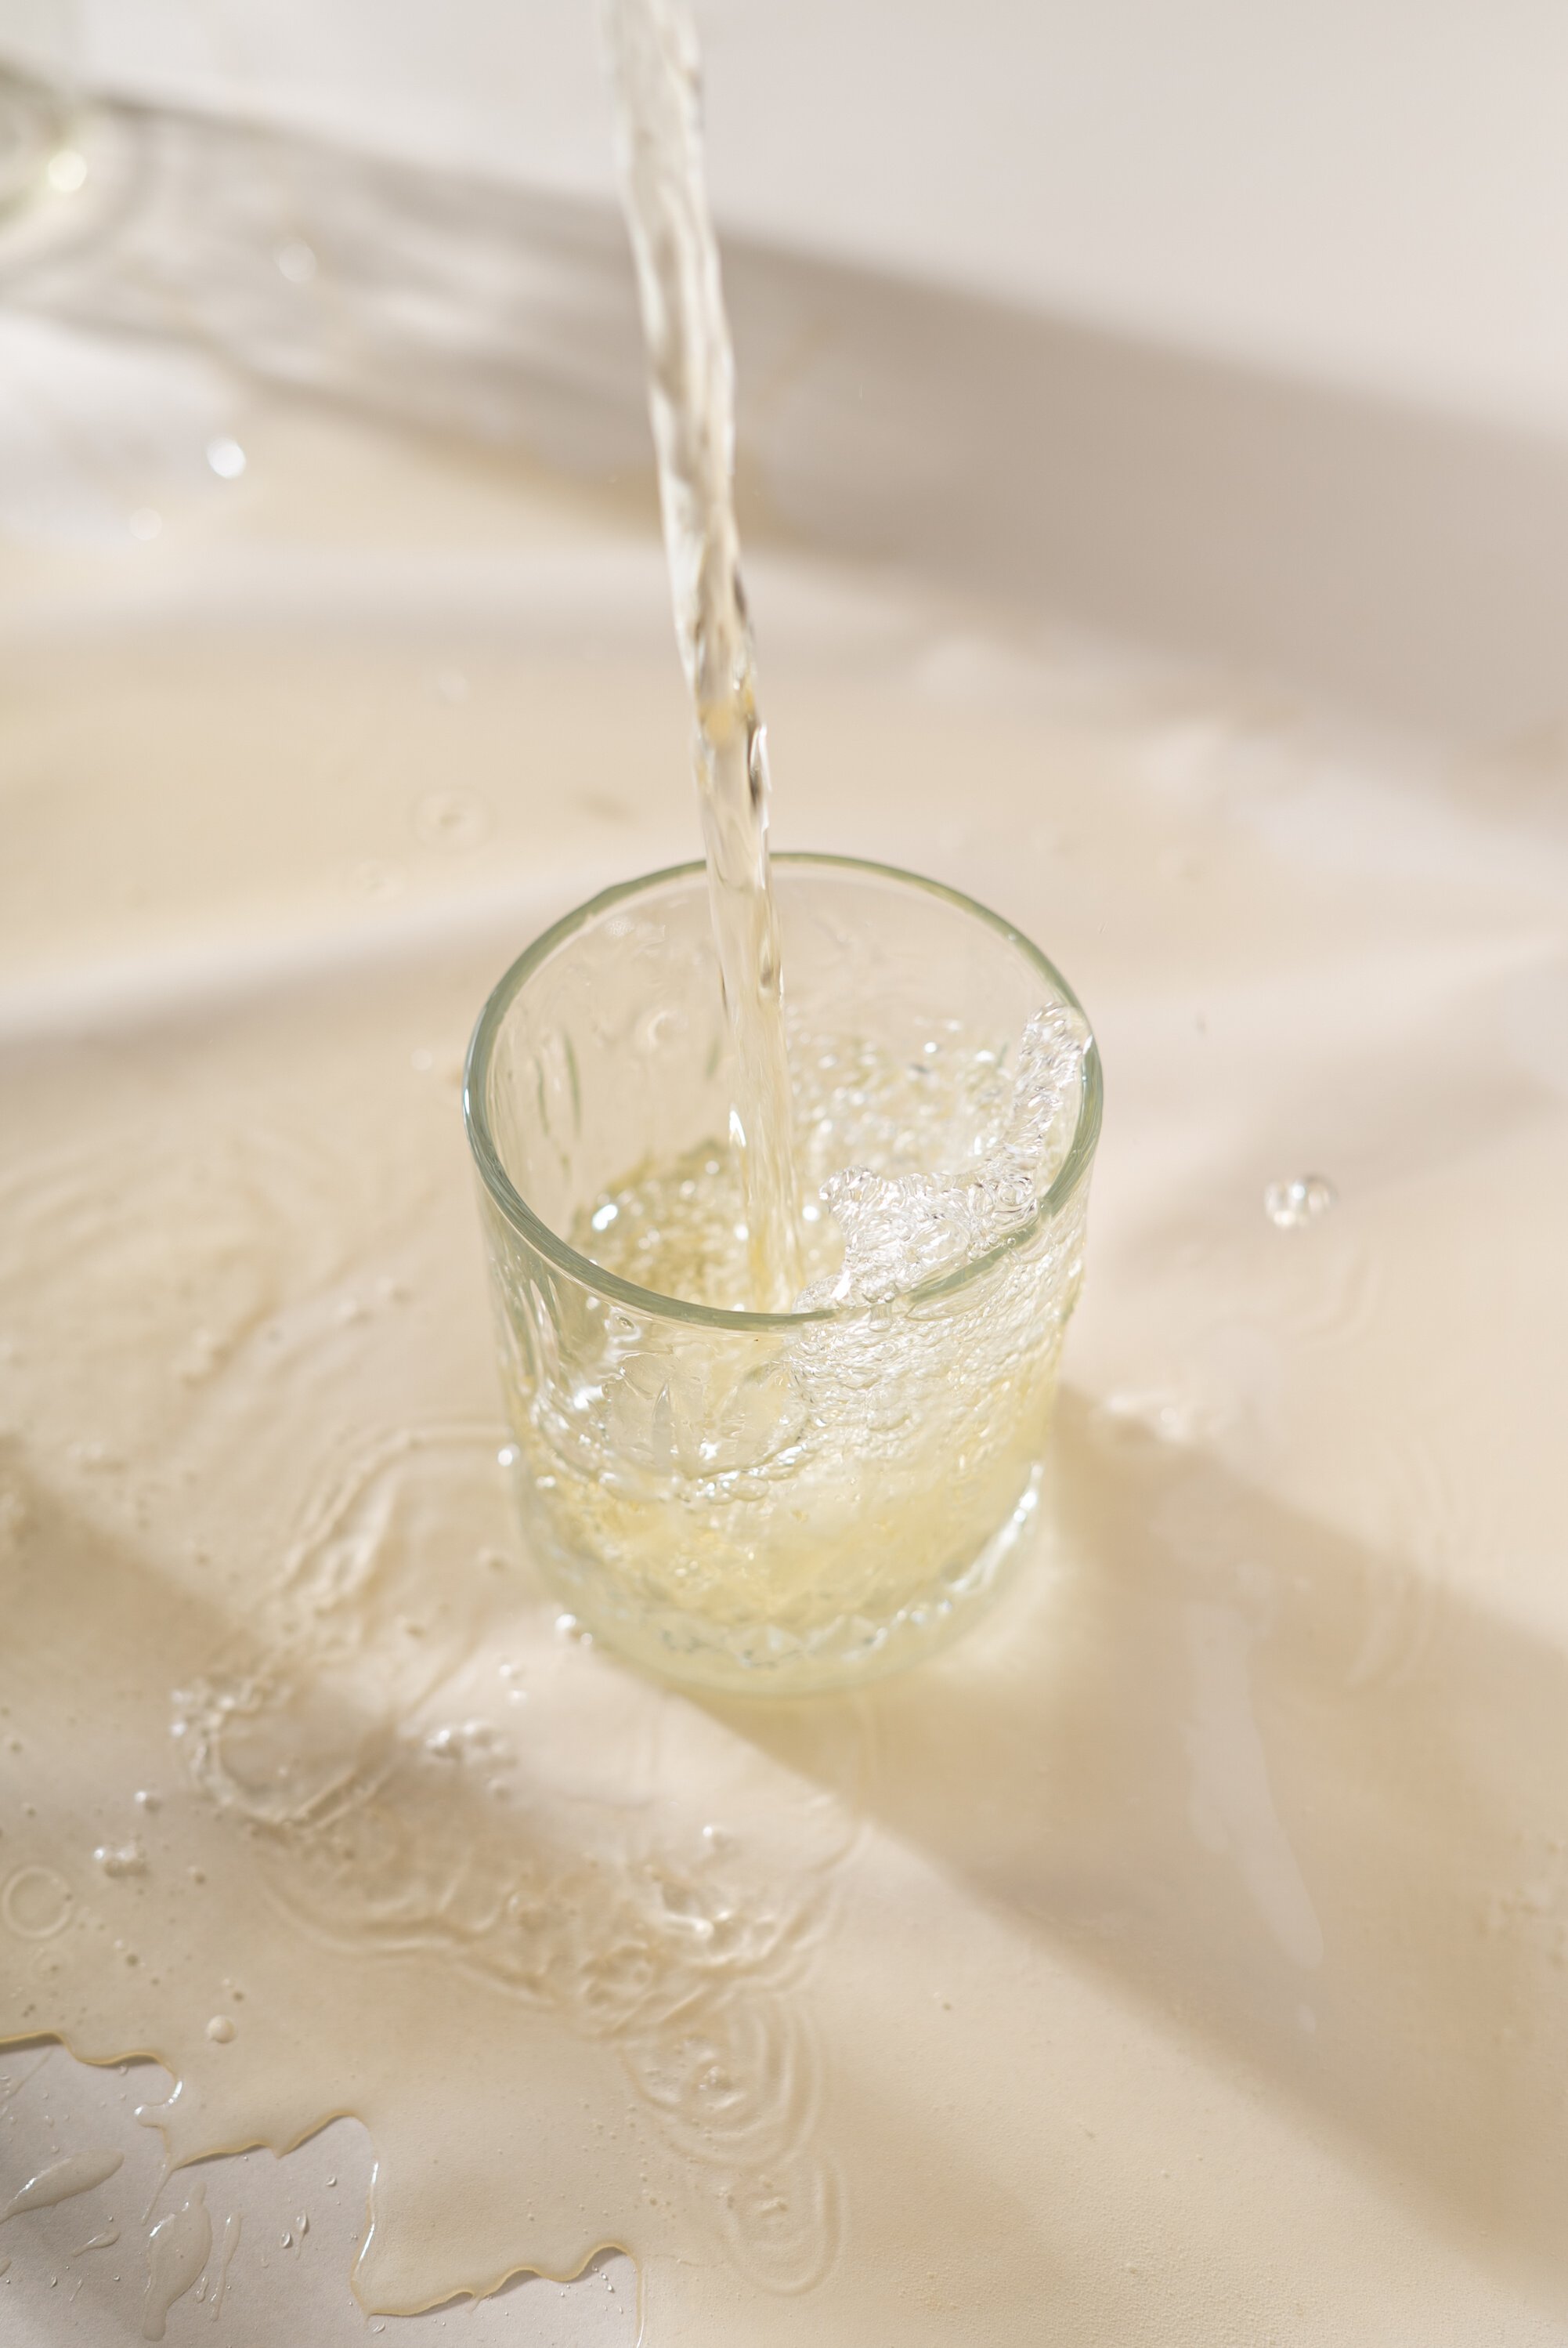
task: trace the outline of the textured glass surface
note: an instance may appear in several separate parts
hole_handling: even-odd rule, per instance
[[[1080,1283],[1087,1186],[1099,1118],[1099,1076],[1091,1045],[1081,1066],[1054,1177],[1035,1211],[983,1256],[895,1298],[764,1316],[661,1295],[604,1269],[567,1240],[638,1166],[670,1166],[723,1140],[728,1112],[726,1039],[700,867],[612,891],[542,938],[500,983],[482,1015],[470,1054],[467,1093],[521,1511],[537,1555],[580,1624],[657,1668],[711,1684],[778,1694],[841,1684],[913,1660],[961,1628],[1020,1551],[1035,1512],[1061,1339]],[[827,859],[777,860],[791,1029],[801,1038],[851,1033],[889,1065],[916,1064],[938,1035],[959,1032],[1005,1070],[1032,1016],[1073,999],[1053,969],[1019,933],[950,891],[879,868]],[[876,1118],[856,1136],[855,1163],[866,1164]]]

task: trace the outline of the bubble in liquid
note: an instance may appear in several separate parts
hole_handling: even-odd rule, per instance
[[[77,192],[84,186],[88,176],[87,160],[77,150],[71,148],[62,148],[50,158],[46,174],[49,187],[56,192],[65,194]]]
[[[161,516],[152,508],[140,508],[129,514],[127,526],[132,537],[142,542],[150,542],[159,535],[162,526]]]
[[[291,284],[301,285],[308,283],[316,275],[318,264],[317,257],[313,248],[302,239],[292,239],[279,246],[274,252],[275,264],[280,273]]]
[[[880,1303],[974,1259],[1028,1220],[1065,1156],[1090,1037],[1080,1014],[1063,1004],[1032,1016],[1021,1041],[1017,1075],[1001,1131],[967,1175],[958,1179],[921,1173],[890,1176],[855,1167],[829,1177],[820,1193],[844,1233],[844,1256],[837,1272],[810,1284],[799,1301],[806,1308],[849,1301]],[[997,1055],[984,1050],[974,1055],[977,1066],[993,1062]]]
[[[21,1939],[40,1940],[49,1938],[65,1925],[72,1906],[72,1891],[67,1882],[53,1869],[44,1866],[26,1866],[11,1876],[0,1896],[0,1920]]]
[[[236,2026],[232,2019],[225,2015],[215,2015],[206,2024],[206,2035],[210,2042],[220,2044],[231,2044],[236,2036]]]
[[[1319,1220],[1336,1205],[1338,1194],[1333,1183],[1322,1175],[1309,1174],[1268,1183],[1264,1195],[1264,1210],[1272,1223],[1280,1230],[1297,1230]]]
[[[145,1853],[139,1842],[133,1838],[119,1846],[99,1846],[94,1849],[93,1858],[107,1877],[122,1878],[145,1872],[147,1864]]]
[[[233,438],[220,437],[207,442],[206,456],[209,467],[218,478],[227,480],[238,479],[246,471],[248,459],[244,448]]]

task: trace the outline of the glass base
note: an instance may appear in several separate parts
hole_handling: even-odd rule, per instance
[[[851,1688],[908,1668],[938,1653],[969,1628],[1035,1547],[1044,1468],[1037,1462],[1011,1513],[974,1554],[951,1565],[895,1613],[875,1622],[857,1616],[844,1616],[801,1637],[770,1622],[723,1623],[673,1609],[638,1608],[622,1579],[563,1546],[534,1500],[527,1470],[519,1457],[513,1468],[517,1501],[530,1554],[576,1626],[627,1659],[669,1679],[728,1694],[782,1698]]]

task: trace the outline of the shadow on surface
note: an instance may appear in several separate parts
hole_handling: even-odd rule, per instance
[[[1210,1458],[1105,1426],[1080,1395],[1063,1397],[1056,1445],[1054,1556],[1026,1570],[987,1622],[951,1655],[865,1695],[876,1758],[863,1797],[880,1824],[982,1896],[1304,2106],[1476,2242],[1524,2259],[1557,2296],[1568,2284],[1561,2218],[1568,2116],[1561,2084],[1568,2056],[1568,1882],[1560,1790],[1568,1778],[1568,1660],[1364,1547],[1247,1488]],[[723,1705],[733,1727],[797,1759],[811,1753],[800,1706]]]
[[[764,510],[748,520],[858,558],[890,561],[1170,650],[1255,668],[1409,722],[1512,736],[1563,716],[1561,642],[1568,599],[1568,450],[1551,438],[1266,374],[1083,324],[730,238],[724,265],[740,362],[742,467]],[[651,505],[651,473],[631,273],[620,220],[610,207],[502,186],[173,110],[116,107],[94,119],[90,188],[69,208],[20,217],[0,240],[0,292],[13,312],[186,341],[257,374],[494,448],[520,449]],[[281,276],[276,254],[302,239],[313,258],[306,287]]]
[[[0,1858],[0,2045],[49,2034],[98,2065],[150,2049],[180,2081],[152,2116],[181,2165],[262,2144],[282,2153],[343,2111],[364,2112],[377,2143],[373,2220],[355,2274],[369,2303],[397,2310],[445,2305],[455,2289],[501,2286],[531,2257],[545,2275],[574,2275],[627,2227],[659,2271],[671,2337],[686,2336],[687,2291],[720,2290],[752,2310],[757,2340],[792,2328],[804,2293],[845,2274],[830,2173],[820,2258],[809,2227],[795,2271],[771,2268],[791,2253],[791,2195],[807,2202],[819,2173],[816,2067],[794,1995],[822,1940],[821,1878],[847,1838],[835,1819],[823,1853],[815,1813],[835,1807],[692,1706],[557,1632],[535,1586],[477,1564],[489,1616],[436,1620],[468,1560],[450,1538],[456,1485],[415,1509],[416,1557],[373,1486],[368,1517],[322,1519],[331,1588],[312,1589],[334,1638],[313,1686],[300,1653],[275,1646],[49,1489],[8,1444],[0,1447],[0,1691],[22,1745],[30,1808]],[[940,2188],[960,2238],[1007,2261],[1003,2283],[1027,2321],[1050,2267],[1048,2218],[1023,2204],[1001,2153],[958,2145],[915,2095],[886,2108],[853,2086],[860,2128]],[[516,1760],[523,1797],[503,1812],[483,1774],[430,1754],[428,1709],[475,1702],[463,1673],[478,1639],[500,1621],[528,1670]],[[209,1675],[237,1696],[223,1746],[244,1807],[209,1797],[213,1769],[170,1766],[142,1831],[146,1864],[106,1873],[88,1857],[169,1738],[169,1690]],[[677,1777],[698,1820],[729,1757],[763,1881],[753,1911],[723,1873],[682,1872],[668,1780],[623,1717],[641,1705],[699,1735]],[[885,2279],[905,2260],[906,2203],[896,2192],[881,2231],[857,2209],[857,2255]],[[707,1893],[740,1941],[735,1961],[674,1968]],[[450,1649],[398,1685],[395,1628],[415,1580],[432,1602],[420,1647]],[[245,1986],[238,2030],[216,2046],[200,2021],[230,1967]],[[563,1754],[552,1740],[552,1664],[590,1741]],[[493,1443],[465,1447],[477,1488],[505,1505]],[[19,1874],[29,1900],[29,1937],[2,1928]],[[841,1706],[813,1742],[819,1757],[853,1724]],[[354,1540],[364,1521],[390,1552],[366,1565]],[[476,2254],[466,2213],[477,2198],[493,2211]],[[246,1708],[252,1681],[288,1699],[271,1711]],[[90,1728],[60,1737],[63,1704],[90,1717]],[[189,1967],[202,2002],[168,1992]],[[580,2165],[591,2112],[593,2167]]]

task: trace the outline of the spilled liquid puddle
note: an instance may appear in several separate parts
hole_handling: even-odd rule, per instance
[[[788,2338],[804,2302],[834,2339],[858,2340],[918,2227],[941,2260],[897,2299],[902,2337],[938,2339],[1005,2262],[998,2337],[1025,2339],[1077,2189],[1085,2271],[1136,2276],[1091,2250],[1182,2158],[1194,2181],[1194,2118],[1220,2092],[1231,2132],[1348,2240],[1357,2229],[1319,2175],[1320,2141],[1357,2140],[1470,2219],[1508,2211],[1519,2249],[1545,2252],[1549,2196],[1518,2188],[1565,2147],[1558,2102],[1497,2059],[1491,2021],[1525,1937],[1568,1900],[1492,1901],[1489,1938],[1465,1914],[1498,1838],[1443,1733],[1456,1720],[1512,1739],[1495,1765],[1511,1798],[1562,1738],[1558,1667],[1438,1608],[1445,1672],[1356,1702],[1378,1562],[1235,1480],[1195,1440],[1204,1412],[1156,1394],[1064,1407],[1047,1550],[997,1615],[945,1664],[844,1704],[708,1707],[656,1687],[593,1649],[535,1588],[509,1517],[497,1425],[428,1419],[345,1448],[339,1435],[270,1572],[214,1579],[203,1541],[154,1554],[159,1508],[216,1445],[265,1519],[272,1455],[247,1471],[247,1441],[282,1406],[302,1450],[325,1393],[418,1389],[425,1344],[400,1304],[351,1317],[289,1266],[320,1265],[367,1289],[363,1261],[289,1233],[300,1193],[283,1182],[251,1241],[182,1203],[147,1316],[190,1311],[180,1266],[249,1243],[279,1284],[199,1387],[179,1375],[177,1333],[105,1319],[106,1341],[163,1368],[167,1418],[142,1492],[125,1496],[78,1452],[68,1388],[7,1451],[3,1482],[8,1810],[0,1897],[0,2028],[57,2033],[89,2059],[156,2051],[179,2083],[144,2112],[177,2162],[260,2140],[282,2149],[338,2110],[364,2116],[379,2160],[356,2287],[369,2308],[408,2311],[528,2266],[567,2277],[605,2241],[639,2257],[650,2339]],[[215,2304],[242,2240],[177,2172],[144,2230],[143,2337],[158,2339],[198,2288]],[[1308,2114],[1299,2144],[1147,2044],[1131,2077],[1112,2049],[1163,2005]],[[56,1313],[68,1254],[50,1252],[46,1177],[18,1186],[42,1207],[7,1250],[5,1298],[26,1355]],[[15,2190],[16,2215],[107,2179],[118,2158],[81,2146]],[[1171,2196],[1144,2261],[1198,2238],[1218,2271],[1217,2210],[1196,2190]],[[1456,2081],[1503,2178],[1487,2191],[1439,2121]],[[434,1276],[396,1211],[374,1236],[413,1307]],[[1120,2137],[1122,2173],[1106,2187],[1071,2149]],[[467,1204],[415,1218],[437,1262]],[[296,1313],[327,1359],[302,1379],[303,1344],[273,1337]],[[1009,2218],[1033,2176],[1051,2221]],[[1560,1994],[1534,2005],[1535,2032],[1562,2030]],[[1287,1325],[1300,1272],[1287,1264],[1276,1300]],[[1117,2302],[1108,2281],[1079,2294],[1080,2314]]]
[[[0,2223],[26,2210],[51,2208],[102,2184],[122,2166],[122,2157],[118,2151],[90,2152],[70,2155],[53,2162],[28,2179],[0,2210]]]
[[[523,2257],[569,2274],[598,2244],[679,2211],[702,2217],[726,2256],[764,2291],[799,2292],[820,2279],[837,2251],[839,2185],[817,2135],[822,2062],[809,2012],[794,1996],[830,1922],[834,1877],[856,1835],[852,1803],[595,1654],[528,1589],[517,1556],[495,1430],[428,1428],[381,1443],[317,1508],[253,1624],[165,1698],[166,1792],[144,1813],[136,1864],[84,1849],[69,1875],[22,1856],[4,1896],[31,1919],[33,1956],[6,1984],[17,2019],[96,2052],[108,2003],[182,2075],[169,2103],[150,2111],[177,2158],[253,2139],[259,2093],[273,2143],[392,2090],[410,2045],[473,2060],[475,2024],[506,2100],[487,2191],[467,2178],[439,2216],[439,2249],[376,2223],[358,2278],[371,2305],[417,2307],[462,2280],[494,2285]],[[72,1645],[77,1685],[112,1708],[114,1683],[136,1678],[142,1712],[193,1625],[137,1605],[125,1555],[91,1541],[62,1589],[52,1503],[12,1474],[7,1572],[18,1641],[36,1658]],[[179,2297],[205,2266],[210,2245],[199,2207],[184,2204],[156,2230],[150,2301]],[[45,2172],[15,2199],[18,2210],[84,2189],[108,2170],[86,2154]],[[563,2177],[539,2116],[567,2113],[589,2165]],[[102,1625],[105,1643],[74,1640],[62,1611]],[[604,2209],[582,2239],[580,2209],[589,2191]],[[858,1724],[846,1710],[833,1736],[853,1746]],[[583,2136],[582,2090],[603,2113]],[[384,2168],[395,2168],[393,2138],[376,2130]],[[122,1715],[128,1736],[153,1724]]]

